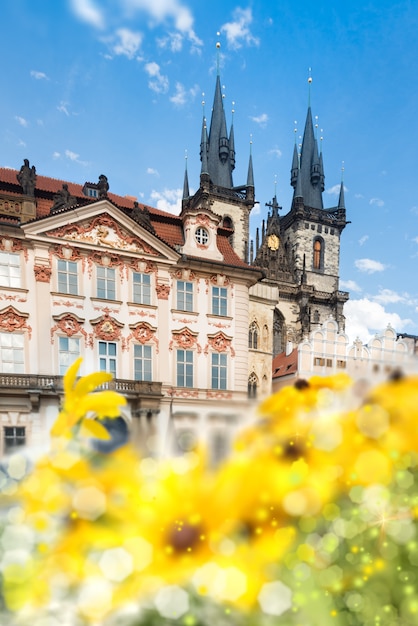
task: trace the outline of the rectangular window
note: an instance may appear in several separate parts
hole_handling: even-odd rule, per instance
[[[58,262],[58,291],[61,293],[76,295],[78,294],[78,270],[77,263],[75,262],[60,259]]]
[[[177,386],[184,387],[193,387],[193,352],[191,351],[178,349],[177,352]]]
[[[3,432],[4,434],[4,452],[8,452],[14,448],[24,445],[26,441],[25,427],[8,426],[4,428]]]
[[[62,377],[65,374],[68,368],[80,355],[80,339],[73,337],[59,337],[58,353],[59,367],[59,373]]]
[[[337,368],[344,369],[346,368],[346,361],[342,360],[337,360],[336,364],[337,366]]]
[[[212,315],[225,316],[227,315],[227,288],[223,287],[217,287],[213,286],[212,289]]]
[[[325,364],[325,359],[323,358],[315,357],[314,360],[314,365],[317,366],[324,366]]]
[[[141,381],[152,381],[152,347],[147,345],[137,344],[134,347],[134,379]]]
[[[20,374],[24,374],[24,335],[6,332],[0,333],[0,372],[7,374],[11,373]]]
[[[211,383],[212,389],[216,389],[227,390],[227,355],[224,353],[212,353],[212,381]]]
[[[101,266],[97,266],[97,297],[102,299],[106,299],[115,300],[116,296],[116,282],[115,269]]]
[[[21,279],[20,256],[19,254],[0,251],[0,286],[7,287],[13,287],[17,288],[21,287]]]
[[[111,373],[116,378],[117,352],[117,344],[114,342],[98,341],[99,353],[99,367],[100,371],[105,371]]]
[[[151,276],[148,274],[133,272],[133,302],[141,304],[151,304]]]
[[[177,283],[177,309],[184,311],[193,311],[193,283],[179,280]]]

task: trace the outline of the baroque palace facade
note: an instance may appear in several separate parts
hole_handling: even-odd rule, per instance
[[[251,414],[251,400],[271,392],[272,358],[289,341],[297,342],[316,324],[332,315],[343,329],[342,307],[349,294],[338,291],[339,239],[346,222],[342,186],[338,208],[322,209],[323,173],[322,156],[318,152],[309,108],[301,152],[294,159],[291,173],[295,196],[288,216],[279,217],[276,198],[270,206],[271,212],[254,251],[249,234],[250,214],[255,202],[253,165],[250,153],[246,184],[234,187],[232,174],[235,167],[234,127],[227,130],[220,80],[218,74],[209,129],[205,116],[202,121],[200,149],[201,171],[198,191],[191,196],[186,168],[181,213],[177,216],[140,204],[129,197],[110,193],[107,177],[101,174],[97,183],[77,184],[41,176],[26,159],[19,171],[0,167],[0,456],[18,444],[43,445],[62,398],[62,376],[70,363],[83,356],[81,374],[99,370],[111,371],[115,379],[108,385],[124,394],[128,401],[123,415],[134,441],[160,454],[188,449],[198,436],[206,438],[215,460],[223,455],[230,435]]]

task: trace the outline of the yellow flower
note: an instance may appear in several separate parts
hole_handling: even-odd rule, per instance
[[[92,392],[98,387],[112,379],[112,375],[105,372],[99,372],[93,373],[76,380],[78,372],[82,359],[78,358],[69,368],[64,377],[63,383],[65,396],[62,408],[51,430],[52,436],[59,436],[70,437],[72,428],[81,422],[81,434],[87,436],[103,439],[110,439],[109,434],[105,428],[93,418],[117,418],[120,414],[120,407],[126,405],[126,399],[118,393],[110,390]]]

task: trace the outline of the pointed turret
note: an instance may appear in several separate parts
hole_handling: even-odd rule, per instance
[[[339,196],[338,205],[338,209],[344,209],[345,211],[345,204],[344,189],[344,185],[342,180],[341,182]]]
[[[186,155],[185,162],[185,172],[184,176],[183,193],[183,200],[184,200],[190,197],[189,184],[188,178],[187,161],[187,157]]]
[[[229,139],[229,156],[230,160],[231,172],[235,169],[235,147],[234,132],[233,121],[231,124]]]
[[[291,173],[291,186],[295,189],[296,185],[299,169],[299,156],[297,146],[295,141],[293,155]]]
[[[203,117],[202,126],[201,138],[200,151],[200,158],[202,163],[201,170],[201,174],[209,174],[208,163],[208,141],[207,130],[206,119],[207,118]]]
[[[250,142],[250,152],[248,169],[247,178],[247,185],[246,183],[247,188],[250,187],[254,189],[254,176],[253,171],[252,150],[252,139]]]

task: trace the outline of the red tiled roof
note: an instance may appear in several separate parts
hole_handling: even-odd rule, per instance
[[[296,347],[291,353],[287,355],[284,351],[273,358],[272,365],[272,378],[275,379],[288,375],[297,373],[298,367],[298,350]]]
[[[97,202],[97,198],[89,197],[83,193],[83,189],[86,184],[95,187],[96,183],[88,183],[80,184],[44,176],[37,174],[35,192],[35,196],[37,208],[37,219],[49,216],[53,201],[53,196],[62,189],[63,184],[67,184],[69,193],[79,201],[79,205],[83,205]],[[144,204],[138,203],[140,209],[146,208],[149,212],[151,223],[157,237],[173,248],[184,244],[182,220],[180,217]],[[232,231],[222,228],[217,234],[217,245],[224,258],[224,262],[228,265],[249,268],[248,264],[241,260],[232,247],[228,239]],[[18,170],[0,167],[0,190],[3,189],[8,195],[17,196],[22,196],[22,189],[17,179]],[[128,212],[134,208],[134,199],[129,196],[122,196],[109,192],[108,199],[118,207]],[[64,212],[72,209],[63,209]]]

